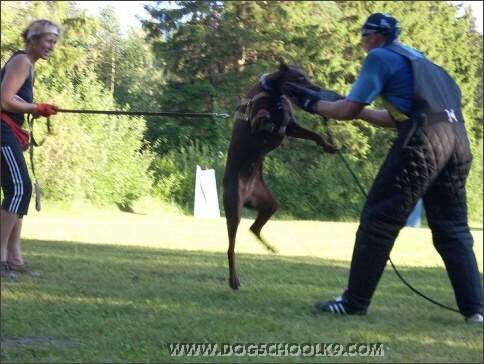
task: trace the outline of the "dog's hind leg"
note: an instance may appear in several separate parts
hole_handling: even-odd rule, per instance
[[[250,228],[251,231],[265,247],[269,251],[275,253],[276,249],[265,241],[261,236],[261,231],[264,226],[276,211],[278,207],[278,203],[273,194],[265,184],[261,177],[253,189],[251,198],[246,202],[245,206],[259,211],[256,219]]]
[[[235,240],[238,223],[236,224],[232,221],[227,220],[227,224],[229,237],[229,247],[227,253],[229,268],[229,285],[233,290],[237,290],[241,284],[240,284],[236,270],[235,255]]]
[[[237,230],[241,219],[242,203],[239,194],[239,184],[235,182],[228,183],[224,180],[224,186],[223,201],[226,218],[227,229],[229,242],[229,246],[227,252],[229,268],[229,285],[233,290],[237,290],[241,286],[236,272],[235,257],[235,246]]]

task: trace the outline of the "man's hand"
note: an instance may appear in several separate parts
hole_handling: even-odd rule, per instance
[[[58,107],[54,105],[45,103],[38,103],[35,111],[33,115],[34,115],[35,119],[41,116],[48,117],[52,115],[56,115],[58,111]]]
[[[298,107],[308,112],[312,113],[316,112],[315,108],[318,101],[322,100],[327,101],[336,101],[344,99],[344,97],[335,92],[328,90],[316,91],[306,88],[300,86],[294,83],[287,82],[283,84],[282,89],[285,96],[294,104]]]

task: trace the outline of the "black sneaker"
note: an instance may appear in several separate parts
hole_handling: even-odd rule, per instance
[[[17,275],[11,271],[9,264],[5,261],[6,262],[2,261],[1,264],[1,279],[17,280]]]
[[[323,301],[317,302],[315,306],[319,311],[331,313],[339,315],[367,315],[367,309],[353,309],[349,307],[344,299],[340,295],[333,300],[329,301]]]

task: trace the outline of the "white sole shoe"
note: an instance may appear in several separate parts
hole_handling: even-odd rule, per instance
[[[479,313],[477,313],[466,317],[465,320],[466,323],[483,323],[483,315]]]

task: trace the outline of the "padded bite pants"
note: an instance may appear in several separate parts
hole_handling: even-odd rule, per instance
[[[435,248],[442,258],[452,285],[459,310],[465,316],[483,311],[483,296],[481,280],[473,247],[473,239],[467,221],[467,205],[465,185],[470,169],[472,157],[464,123],[440,122],[429,124],[414,120],[408,120],[400,125],[398,136],[382,166],[374,182],[362,211],[351,263],[348,287],[344,295],[350,307],[361,309],[368,307],[382,274],[394,243],[416,203],[422,197]]]

